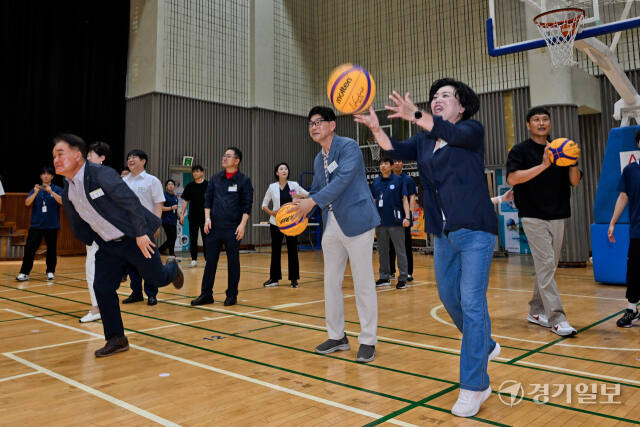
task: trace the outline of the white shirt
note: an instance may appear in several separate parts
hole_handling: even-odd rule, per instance
[[[69,184],[68,196],[76,211],[81,218],[105,241],[109,241],[123,237],[124,233],[118,229],[99,214],[88,201],[84,186],[84,177],[85,163],[73,178],[72,180],[66,179]]]
[[[162,184],[158,178],[143,171],[134,177],[131,173],[124,177],[123,180],[138,197],[143,206],[153,213],[155,213],[155,204],[160,203],[165,201],[164,192]]]
[[[277,181],[269,185],[262,204],[263,207],[268,207],[270,201],[273,205],[272,210],[276,210],[280,208],[280,185],[278,181]],[[287,181],[290,191],[295,191],[296,194],[301,195],[307,197],[309,193],[295,181]],[[276,225],[275,217],[271,215],[269,220],[271,224]]]

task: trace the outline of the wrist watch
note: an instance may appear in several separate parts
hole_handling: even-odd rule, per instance
[[[420,110],[418,110],[414,112],[414,123],[419,120],[423,117],[423,112]]]

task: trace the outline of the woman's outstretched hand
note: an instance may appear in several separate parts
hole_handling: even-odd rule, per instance
[[[393,91],[391,95],[389,95],[389,99],[395,103],[395,106],[385,105],[386,109],[392,112],[388,117],[390,119],[395,118],[399,118],[403,119],[407,121],[412,121],[414,118],[414,113],[419,109],[413,102],[410,97],[410,93],[408,92],[405,93],[404,97],[400,95],[397,91]]]

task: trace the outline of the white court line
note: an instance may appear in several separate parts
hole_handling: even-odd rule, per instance
[[[556,346],[574,348],[590,349],[595,350],[603,350],[626,351],[640,351],[640,348],[607,347],[594,346],[571,344],[561,342],[553,345]],[[492,337],[531,343],[545,345],[550,342],[531,340],[494,334],[491,333]],[[439,317],[437,311],[443,307],[443,305],[439,305],[432,308],[430,312],[431,316],[436,320],[442,323],[457,329],[455,325]]]
[[[99,337],[85,339],[81,340],[77,340],[60,343],[42,346],[34,347],[23,349],[11,351],[12,354],[24,352],[28,352],[38,350],[53,348],[77,343],[88,342],[103,338],[102,336],[97,336]],[[39,318],[35,320],[40,320]]]
[[[25,373],[23,374],[15,375],[10,377],[0,378],[0,383],[3,382],[25,377],[37,374],[38,374],[42,373],[38,371],[34,371],[32,372]]]
[[[77,388],[83,391],[129,411],[164,426],[178,427],[180,425],[175,423],[114,397],[81,383],[31,362],[24,359],[11,353],[1,353],[6,357],[54,378],[62,382]]]
[[[560,293],[559,296],[576,297],[584,298],[599,299],[618,301],[627,301],[627,298],[621,298],[603,297],[586,295],[574,294],[570,294]],[[530,293],[533,291],[529,290],[524,290],[520,289],[504,288],[490,287],[487,289],[494,290],[508,291],[513,292]]]
[[[308,394],[267,382],[197,362],[144,347],[130,344],[130,347],[156,355],[190,365],[248,382],[293,395],[306,399],[375,419],[379,419],[383,417],[382,415]],[[11,353],[2,353],[3,355],[33,368],[84,390],[92,394],[99,393],[106,397],[98,396],[105,399],[109,398],[131,407],[126,409],[136,412],[130,408],[140,409],[75,381],[20,358]],[[35,320],[40,321],[93,336],[98,336],[98,334],[72,327],[45,319],[36,317]],[[398,420],[390,419],[386,422],[405,427],[418,427],[413,424],[408,423]],[[27,317],[29,315],[8,309],[4,309]],[[177,425],[175,424],[165,424],[154,419],[154,421],[164,425]],[[147,412],[151,416],[163,419]]]
[[[621,382],[631,383],[640,385],[640,381],[623,378],[604,375],[599,374],[585,371],[574,370],[555,366],[545,364],[541,364],[530,362],[520,360],[514,363],[517,364],[521,364],[536,367],[551,369],[565,372],[574,374],[583,375],[594,377]]]
[[[184,322],[180,322],[179,324],[173,324],[138,330],[141,332],[146,332],[174,327],[199,323],[229,318],[236,317],[234,316],[229,315],[225,316],[221,316],[215,318],[205,317],[199,320]],[[251,314],[267,311],[263,309],[264,310],[257,310],[249,313]],[[161,301],[163,300],[158,300]]]
[[[0,290],[0,292],[9,292],[19,290],[29,289],[46,286],[53,286],[50,284],[39,284],[41,285],[37,285],[26,287],[18,287],[10,289],[6,289]]]

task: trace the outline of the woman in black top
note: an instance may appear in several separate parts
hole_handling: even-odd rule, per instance
[[[162,208],[162,225],[166,235],[167,239],[159,249],[160,253],[164,253],[168,251],[168,255],[175,256],[175,243],[177,236],[177,222],[178,218],[177,214],[178,204],[178,199],[174,192],[175,188],[175,181],[172,179],[168,179],[165,183],[165,200],[164,205]]]

